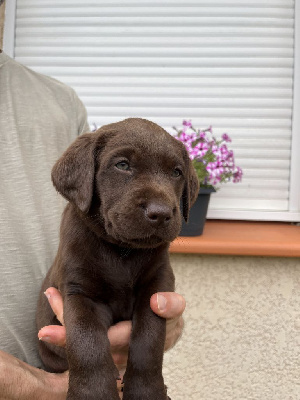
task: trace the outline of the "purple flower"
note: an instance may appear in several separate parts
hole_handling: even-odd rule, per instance
[[[200,142],[199,144],[195,146],[197,148],[198,152],[198,157],[203,158],[208,151],[209,149],[209,145],[205,142]]]
[[[193,127],[192,126],[191,120],[183,120],[183,124],[182,122],[183,126],[189,127]]]
[[[222,136],[223,141],[227,142],[231,142],[232,141],[228,134],[226,133],[225,132]]]
[[[236,167],[236,171],[233,174],[233,182],[236,183],[240,182],[242,178],[243,174],[242,169],[240,167]]]
[[[218,145],[214,142],[210,142],[210,145],[212,153],[216,155],[219,154],[219,149]]]
[[[221,154],[225,157],[227,157],[229,153],[229,151],[226,145],[227,144],[225,144],[221,146],[220,149]]]
[[[200,131],[199,129],[198,134],[200,139],[205,139],[206,137],[206,132],[204,131]]]
[[[179,140],[185,144],[189,144],[191,145],[196,139],[196,133],[194,132],[190,132],[182,131],[182,132],[178,138]]]
[[[230,143],[231,139],[227,133],[222,134],[222,140],[217,140],[213,135],[211,126],[207,129],[194,129],[191,120],[184,120],[182,124],[182,128],[179,130],[175,128],[178,133],[176,138],[184,144],[196,169],[200,183],[205,186],[209,185],[212,186],[227,182],[231,180],[236,183],[241,181],[243,173],[240,167],[235,166],[234,155],[233,151],[228,149],[227,145],[223,142]]]

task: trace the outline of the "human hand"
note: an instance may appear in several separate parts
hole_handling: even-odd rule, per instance
[[[185,299],[180,295],[173,292],[165,292],[163,293],[157,293],[152,296],[150,300],[150,306],[154,313],[162,317],[167,319],[166,332],[165,351],[173,347],[181,335],[183,327],[183,321],[182,314],[185,308]],[[110,327],[108,331],[108,336],[111,346],[111,351],[113,359],[121,374],[127,365],[128,349],[132,325],[130,321],[122,321]],[[39,331],[38,335],[39,339],[60,346],[65,346],[66,340],[66,334],[64,326],[45,326]],[[61,323],[64,324],[63,317],[63,301],[60,292],[54,288],[48,288],[45,293],[54,312]]]
[[[65,400],[66,398],[68,386],[68,372],[55,374],[49,373],[41,369],[36,368],[22,361],[11,355],[0,350],[0,400],[54,400]]]

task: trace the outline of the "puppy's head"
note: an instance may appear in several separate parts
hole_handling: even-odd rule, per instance
[[[183,216],[187,222],[190,207],[197,197],[199,187],[196,174],[184,146],[159,126],[147,120],[133,118],[102,127],[96,132],[83,135],[74,142],[57,162],[52,171],[52,179],[55,187],[65,198],[75,205],[86,218],[110,241],[124,246],[135,247],[155,247],[165,242],[170,242],[178,235],[181,226],[180,201],[182,201],[182,210]]]

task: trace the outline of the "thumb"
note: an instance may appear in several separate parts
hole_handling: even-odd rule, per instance
[[[158,315],[167,319],[177,318],[181,316],[185,308],[186,303],[184,298],[180,295],[174,292],[160,292],[153,295],[150,300],[150,306],[153,311]]]

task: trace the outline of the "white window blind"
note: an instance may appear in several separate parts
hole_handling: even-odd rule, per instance
[[[297,14],[294,0],[191,0],[184,2],[177,0],[126,0],[120,1],[110,0],[16,0],[14,54],[16,60],[39,72],[55,77],[73,87],[87,107],[90,123],[101,125],[129,117],[141,117],[149,119],[170,130],[174,125],[179,126],[183,119],[192,119],[194,126],[205,128],[212,124],[216,136],[226,132],[232,137],[236,163],[245,171],[242,183],[224,185],[218,193],[212,196],[209,214],[210,218],[262,219],[299,221],[299,165],[293,148],[299,141],[299,131],[295,132],[298,124],[293,124],[295,73],[295,23]]]

